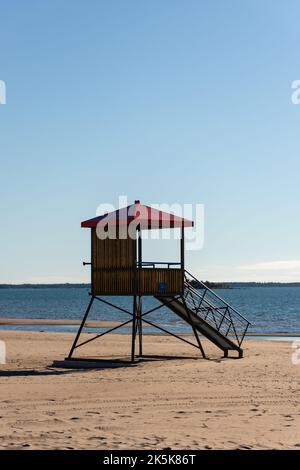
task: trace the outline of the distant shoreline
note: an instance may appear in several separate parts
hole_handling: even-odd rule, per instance
[[[203,281],[209,287],[213,289],[228,289],[232,288],[253,287],[300,287],[300,282],[234,282],[219,282]],[[89,289],[91,284],[87,283],[68,283],[46,284],[33,284],[26,283],[22,284],[0,284],[0,289],[32,289],[55,288],[84,288]]]

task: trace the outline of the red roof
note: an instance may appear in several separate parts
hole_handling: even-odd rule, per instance
[[[140,225],[141,229],[156,229],[167,228],[190,227],[194,225],[193,221],[165,212],[153,208],[142,204],[138,201],[135,201],[135,203],[131,205],[103,215],[81,222],[81,227],[90,228],[96,227],[98,223],[116,225],[128,225],[132,223]]]

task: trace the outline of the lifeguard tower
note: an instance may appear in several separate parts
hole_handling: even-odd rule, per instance
[[[75,350],[120,328],[131,325],[131,362],[135,362],[136,352],[136,341],[138,337],[138,357],[143,357],[143,323],[181,340],[198,349],[205,359],[205,353],[200,339],[203,335],[223,351],[225,358],[230,350],[238,352],[238,358],[243,356],[242,343],[250,323],[241,314],[205,285],[185,270],[184,255],[184,232],[185,228],[194,226],[192,221],[153,208],[142,204],[137,199],[134,204],[110,213],[84,221],[80,226],[91,229],[91,261],[87,263],[91,266],[91,285],[90,300],[67,359],[76,360],[73,356]],[[142,231],[157,229],[177,229],[181,230],[180,245],[180,263],[144,262],[142,254]],[[81,342],[79,340],[94,301],[99,301],[130,316],[129,320]],[[195,338],[195,342],[167,330],[163,327],[149,320],[149,315],[162,307],[166,307],[188,324]],[[106,296],[132,296],[132,310],[128,310],[111,302]],[[143,311],[141,299],[145,296],[154,296],[159,304],[147,311]]]

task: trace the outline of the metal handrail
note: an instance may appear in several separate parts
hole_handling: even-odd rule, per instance
[[[233,324],[232,318],[226,316],[226,312],[223,314],[221,314],[218,307],[215,307],[211,306],[207,301],[207,307],[202,308],[202,313],[206,312],[205,319],[204,317],[205,321],[206,321],[210,322],[208,318],[210,313],[212,319],[210,320],[214,322],[214,325],[219,331],[225,319],[227,325],[229,325],[229,330]],[[197,311],[199,312],[195,312],[197,315],[200,314],[200,310]],[[193,293],[191,295],[193,298]]]
[[[237,331],[233,320],[230,314],[226,308],[224,315],[220,312],[220,308],[212,306],[207,300],[203,301],[207,304],[206,308],[204,306],[204,311],[206,310],[205,321],[211,324],[215,328],[219,331],[221,331],[221,325],[227,326],[226,332],[222,332],[227,337],[231,330],[232,329],[235,337],[239,346],[240,346],[244,338],[244,334],[248,327],[248,325],[243,325],[243,331]],[[194,301],[195,292],[189,289],[189,295]],[[201,312],[196,312],[197,315]],[[189,299],[188,303],[192,301]],[[229,316],[226,315],[226,311],[227,312]],[[198,300],[200,297],[198,295]]]
[[[200,295],[197,291],[193,286],[189,285],[189,290],[191,290],[195,295],[196,296],[200,298],[200,299],[206,303],[212,308],[216,310],[223,308],[227,309],[228,305],[225,305],[221,307],[217,306],[216,306],[207,300],[205,298],[205,294],[204,296]],[[224,300],[223,303],[224,304],[225,304]]]
[[[239,346],[241,345],[248,329],[251,324],[246,318],[202,282],[197,279],[185,269],[185,286],[187,290],[186,300],[194,305],[197,315],[200,311],[208,311],[205,317],[205,321],[212,322],[219,332],[222,325],[228,326],[225,336],[228,336],[231,328]],[[193,279],[204,289],[204,293],[199,293],[190,283],[189,277]],[[195,299],[197,297],[199,303],[198,307],[196,306]],[[219,311],[225,309],[224,315]],[[216,305],[212,300],[217,300]],[[213,298],[206,298],[207,295]],[[209,313],[212,316],[208,319]]]
[[[187,274],[195,280],[199,284],[208,291],[214,296],[219,299],[222,303],[226,305],[240,317],[244,320],[250,325],[251,325],[251,321],[250,323],[244,316],[228,303],[226,302],[220,297],[212,290],[208,287],[201,281],[200,281],[194,276],[186,270],[185,271],[186,275]]]
[[[153,261],[151,262],[137,262],[136,264],[139,268],[139,266],[144,267],[148,267],[152,266],[154,269],[156,265],[167,265],[169,269],[170,266],[181,266],[181,263],[179,262],[159,262]]]
[[[189,288],[192,291],[192,293],[196,295],[198,297],[209,306],[212,310],[217,312],[218,314],[220,309],[221,308],[227,308],[225,307],[219,307],[215,306],[208,301],[209,300],[202,299],[202,296],[200,296],[190,285]],[[230,318],[226,317],[226,311],[225,314],[221,317],[231,322],[233,320]],[[207,307],[204,307],[205,310],[207,310]],[[191,287],[191,289],[190,288]]]

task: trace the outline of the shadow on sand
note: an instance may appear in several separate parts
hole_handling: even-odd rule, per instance
[[[95,370],[135,367],[142,363],[164,361],[177,360],[208,360],[212,362],[221,362],[225,359],[203,359],[202,357],[190,356],[155,355],[143,355],[143,357],[137,357],[135,362],[131,363],[129,359],[105,359],[83,358],[75,358],[58,361],[54,361],[53,364],[45,369],[28,369],[6,370],[0,370],[0,377],[23,377],[56,376],[82,372],[88,372],[92,370],[97,371]]]

